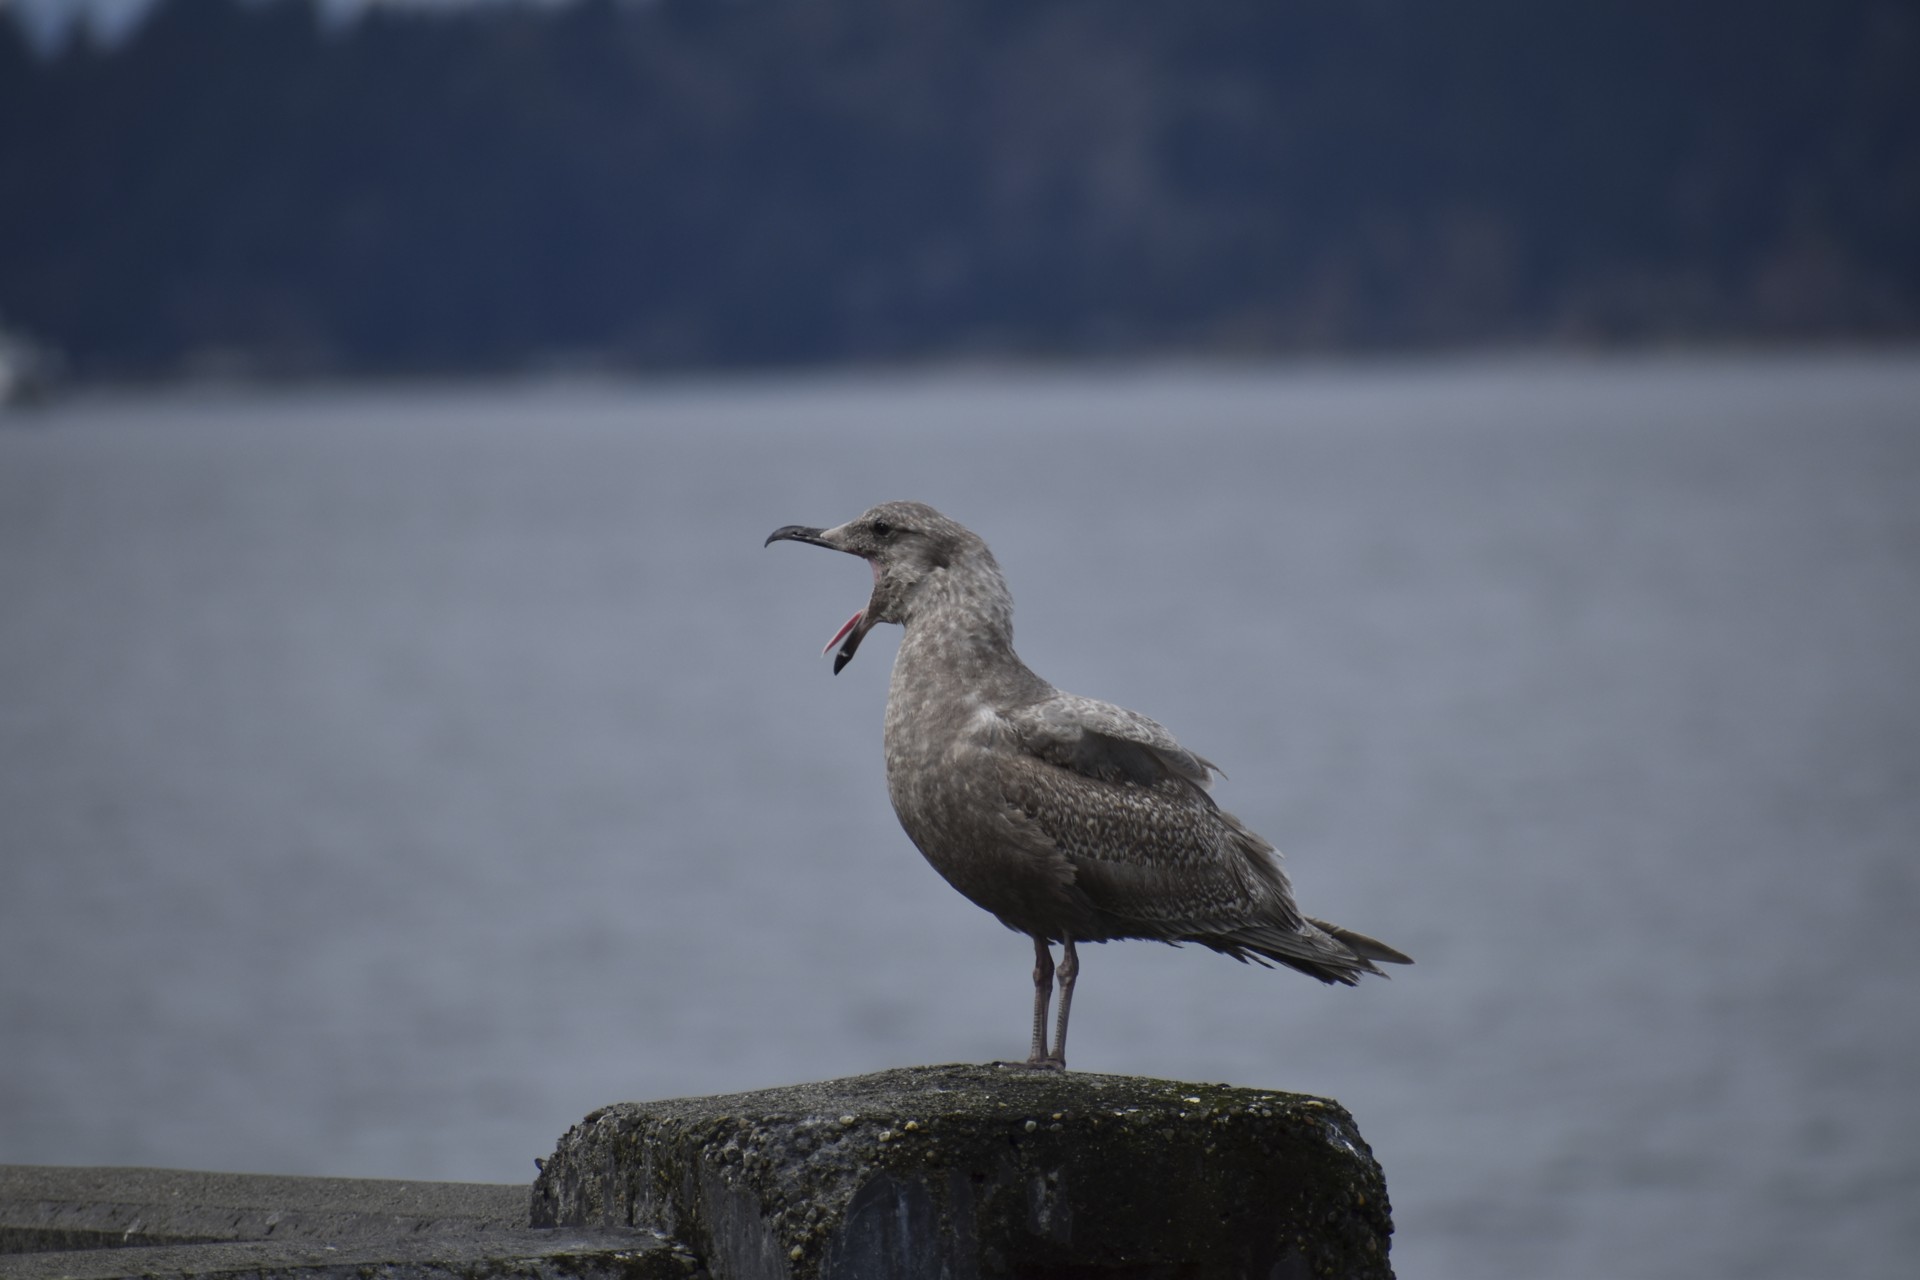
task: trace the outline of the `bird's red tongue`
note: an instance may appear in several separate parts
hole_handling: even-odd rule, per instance
[[[839,650],[834,662],[833,671],[836,676],[850,662],[869,628],[865,624],[866,610],[854,614],[835,634],[823,649],[823,655],[839,644]]]
[[[830,651],[853,631],[860,622],[864,616],[864,610],[854,614],[832,637],[823,648],[822,652],[823,656]]]
[[[855,613],[832,637],[822,651],[823,656],[838,645],[839,649],[833,665],[833,673],[837,676],[853,658],[864,637],[873,625],[867,618],[874,604],[871,599],[867,608]],[[874,581],[875,598],[878,598],[882,576],[881,564],[876,560],[869,561]]]

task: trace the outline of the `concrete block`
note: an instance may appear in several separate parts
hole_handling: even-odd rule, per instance
[[[1390,1213],[1383,1176],[1348,1112],[1332,1101],[1288,1093],[1102,1075],[948,1066],[895,1070],[849,1079],[734,1095],[618,1105],[597,1110],[567,1133],[535,1182],[532,1221],[542,1227],[653,1229],[685,1243],[718,1280],[973,1280],[986,1277],[1180,1277],[1184,1280],[1301,1280],[1316,1276],[1389,1280]]]

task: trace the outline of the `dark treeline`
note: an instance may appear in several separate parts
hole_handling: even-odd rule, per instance
[[[326,30],[303,1],[170,0],[125,44],[38,57],[0,20],[0,318],[58,346],[87,373],[169,372],[219,358],[258,370],[483,369],[565,358],[639,365],[798,361],[978,352],[1253,351],[1462,343],[1887,336],[1920,331],[1920,22],[1911,3],[1623,0],[1573,6],[1509,0],[586,0],[556,11],[495,7],[440,16],[384,12]]]

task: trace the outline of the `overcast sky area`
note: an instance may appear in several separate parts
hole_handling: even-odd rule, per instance
[[[81,19],[91,23],[97,33],[109,39],[118,39],[132,29],[157,0],[0,0],[0,10],[17,13],[25,27],[42,48],[59,43]],[[377,4],[421,8],[466,6],[485,0],[316,0],[318,7],[330,15],[347,16]],[[517,0],[521,3],[562,3],[566,0]]]
[[[112,39],[123,37],[151,8],[155,0],[0,0],[0,7],[14,11],[38,43],[44,46],[61,40],[80,22],[90,23],[97,34]],[[361,0],[325,0],[328,7],[355,5]]]
[[[92,22],[100,33],[115,36],[123,34],[147,7],[150,0],[0,0],[0,7],[18,15],[23,25],[42,43],[62,35],[83,16]]]

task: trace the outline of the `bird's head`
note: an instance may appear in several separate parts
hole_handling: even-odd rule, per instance
[[[837,674],[851,659],[865,635],[877,623],[907,623],[923,588],[959,565],[989,567],[996,582],[999,574],[983,539],[922,502],[891,502],[878,505],[852,520],[829,530],[791,524],[775,530],[765,542],[788,540],[830,548],[866,559],[873,569],[873,590],[867,606],[852,617],[828,643],[827,650],[839,645],[833,670]]]

